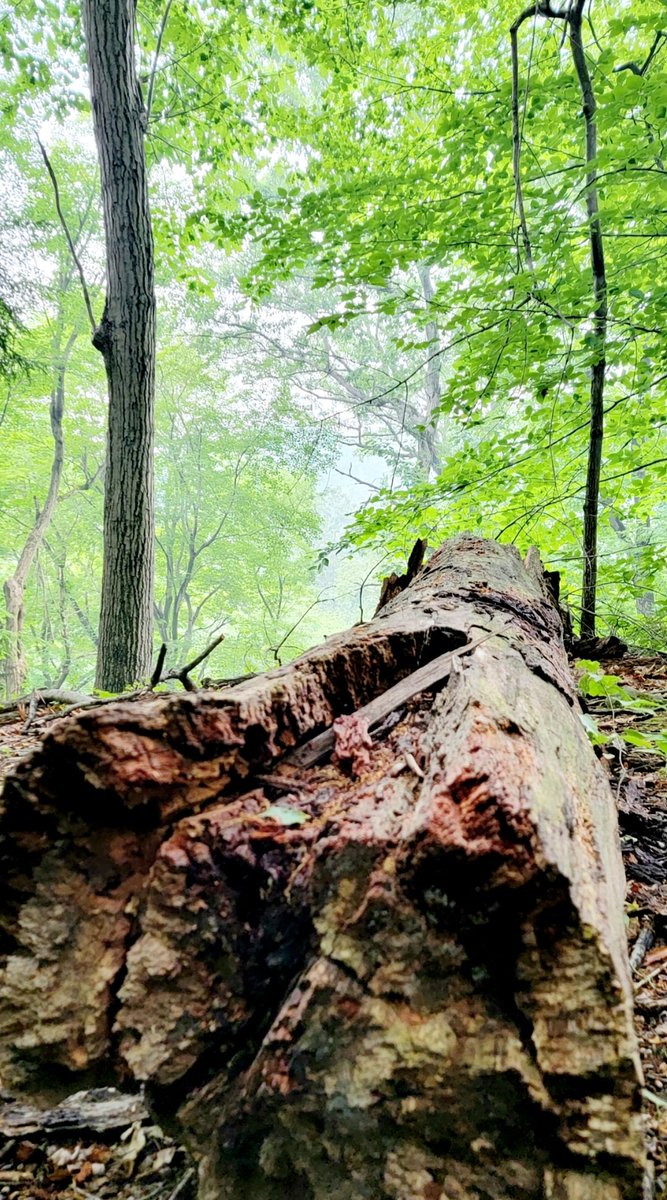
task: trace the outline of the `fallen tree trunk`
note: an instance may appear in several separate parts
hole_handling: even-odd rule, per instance
[[[39,1092],[65,1068],[74,1087],[93,1070],[144,1082],[161,1113],[173,1115],[201,1165],[201,1196],[207,1200],[326,1200],[640,1200],[644,1160],[639,1107],[640,1082],[623,923],[623,879],[613,795],[583,730],[559,620],[536,555],[523,563],[514,548],[467,537],[447,543],[373,621],[331,639],[293,664],[216,693],[190,693],[90,710],[54,725],[37,753],[7,781],[2,821],[4,965],[0,982],[0,1037],[5,1085]]]

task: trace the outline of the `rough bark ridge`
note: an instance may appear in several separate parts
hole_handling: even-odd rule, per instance
[[[74,1073],[70,1090],[95,1067],[146,1081],[157,1107],[174,1115],[200,1160],[203,1200],[327,1200],[640,1200],[643,1164],[638,1068],[622,915],[623,881],[613,796],[583,730],[556,609],[548,596],[538,559],[523,563],[513,548],[463,537],[442,547],[412,584],[370,623],[333,638],[291,665],[217,693],[188,694],[93,710],[55,725],[40,749],[7,783],[2,829],[0,1041],[5,1082],[42,1091],[54,1065]],[[399,682],[401,694],[368,738],[356,711]],[[306,743],[336,720],[335,755],[329,762]],[[429,663],[431,691],[418,693],[409,675]]]
[[[153,249],[144,143],[146,117],[134,60],[134,0],[84,0],[83,8],[94,126],[100,164],[107,261],[107,294],[103,318],[92,339],[103,355],[108,383],[109,409],[105,486],[103,579],[96,684],[102,690],[117,691],[150,674],[152,645],[154,504],[153,499],[153,443],[155,364],[155,306]]]

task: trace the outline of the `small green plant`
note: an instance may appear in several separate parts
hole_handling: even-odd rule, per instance
[[[624,685],[618,676],[605,674],[597,661],[579,660],[576,665],[581,674],[579,678],[579,688],[583,695],[590,697],[600,697],[609,701],[609,707],[612,711],[615,707],[623,710],[651,715],[657,710],[665,707],[664,701],[656,697],[648,697]],[[581,713],[581,720],[593,745],[633,746],[660,754],[667,760],[667,728],[656,731],[642,731],[629,727],[618,733],[608,734],[601,730],[593,716],[588,713]]]
[[[605,745],[609,740],[607,735],[600,730],[594,718],[589,713],[581,713],[580,718],[590,740],[593,745]]]
[[[640,748],[646,749],[660,754],[667,760],[667,729],[663,729],[656,732],[641,732],[635,729],[626,729],[623,734],[623,740],[628,744]]]
[[[604,673],[599,663],[587,660],[579,660],[576,667],[582,672],[579,678],[579,688],[583,695],[591,697],[601,697],[612,701],[610,707],[617,706],[630,711],[652,712],[661,705],[653,698],[649,698],[623,684],[619,676]]]

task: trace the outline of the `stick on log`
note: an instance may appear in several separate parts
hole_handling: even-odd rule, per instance
[[[535,555],[525,565],[514,548],[467,536],[445,544],[372,622],[335,637],[291,664],[222,691],[167,695],[89,710],[53,725],[39,749],[7,780],[2,817],[0,1039],[3,1085],[38,1095],[65,1067],[73,1089],[85,1071],[144,1082],[157,1110],[171,1117],[199,1160],[201,1200],[462,1200],[641,1200],[644,1168],[638,1063],[623,920],[623,877],[613,796],[583,728],[558,616]],[[364,744],[363,771],[353,779],[332,760],[305,765],[289,755],[354,713],[403,682],[404,714],[380,741]],[[425,693],[406,681],[445,653],[450,663]]]

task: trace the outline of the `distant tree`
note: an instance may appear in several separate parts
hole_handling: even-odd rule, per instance
[[[15,568],[3,585],[5,599],[7,643],[5,657],[5,688],[7,697],[19,693],[25,684],[26,664],[23,648],[24,596],[27,581],[36,556],[51,522],[58,500],[64,460],[63,414],[64,410],[67,368],[70,356],[79,331],[75,329],[65,334],[61,310],[55,324],[52,349],[53,357],[53,376],[50,394],[49,416],[54,449],[48,490],[44,502],[39,506],[36,501],[35,519],[21,550]]]

